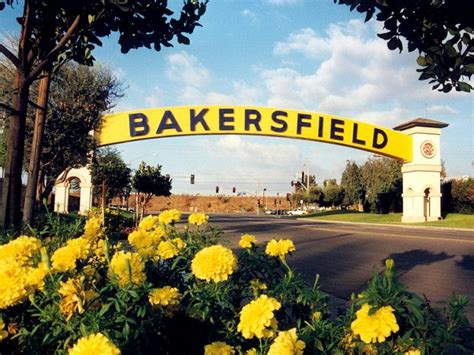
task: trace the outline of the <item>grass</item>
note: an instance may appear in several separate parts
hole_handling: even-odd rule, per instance
[[[402,214],[400,213],[380,214],[366,213],[354,211],[340,210],[342,211],[326,211],[306,216],[303,218],[319,219],[323,220],[368,223],[391,224],[397,224],[402,225],[401,220]],[[474,215],[450,213],[443,220],[423,223],[416,223],[412,225],[427,226],[431,226],[451,228],[463,228],[474,229]]]

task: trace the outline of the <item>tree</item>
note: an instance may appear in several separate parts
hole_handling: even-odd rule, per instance
[[[365,21],[370,20],[375,13],[376,19],[384,23],[384,32],[377,35],[387,41],[387,45],[390,50],[403,50],[402,37],[406,39],[408,52],[418,50],[419,54],[417,62],[422,68],[416,70],[421,73],[419,80],[429,80],[435,84],[432,88],[444,92],[449,92],[454,88],[458,91],[469,92],[474,88],[465,80],[469,80],[474,72],[474,59],[472,55],[474,51],[474,41],[472,37],[474,29],[474,22],[472,0],[459,0],[455,1],[443,0],[414,0],[410,1],[390,0],[334,0],[335,3],[349,5],[351,11],[355,9],[359,12],[366,13]]]
[[[322,190],[323,196],[323,201],[324,205],[333,207],[338,206],[342,203],[344,196],[344,191],[342,186],[338,185],[336,179],[329,179],[324,181]]]
[[[363,201],[365,194],[364,187],[362,181],[361,170],[359,166],[353,161],[347,160],[346,167],[342,174],[341,181],[341,185],[344,190],[344,198],[343,203],[346,205],[361,205]]]
[[[402,189],[402,175],[401,170],[402,162],[390,158],[382,157],[370,158],[361,168],[361,173],[363,185],[366,192],[365,201],[368,209],[373,212],[384,213],[399,211],[402,205],[401,197]]]
[[[136,207],[137,217],[139,214],[139,210],[141,210],[140,214],[140,218],[143,218],[145,208],[152,196],[170,196],[171,185],[172,181],[170,178],[161,174],[162,165],[158,165],[155,167],[147,165],[145,162],[141,162],[138,169],[132,179],[132,186],[137,192],[137,198],[141,205]]]
[[[110,69],[102,65],[92,68],[80,65],[69,64],[62,67],[52,80],[48,114],[45,126],[44,139],[39,172],[38,197],[42,199],[49,195],[57,177],[66,169],[79,167],[88,164],[91,158],[90,154],[94,149],[94,142],[90,132],[96,129],[100,126],[102,114],[115,106],[116,100],[122,96],[122,86]],[[44,191],[41,185],[45,180]],[[27,146],[27,155],[30,150]]]
[[[117,150],[109,148],[105,148],[97,151],[92,163],[91,168],[92,182],[94,186],[95,192],[99,194],[101,203],[101,207],[103,222],[105,217],[105,208],[107,201],[122,193],[122,192],[131,181],[131,169],[125,164]]]
[[[118,32],[122,52],[126,54],[129,50],[142,47],[153,48],[158,51],[164,46],[171,46],[174,36],[180,44],[189,44],[189,39],[184,34],[193,32],[205,10],[207,4],[194,0],[185,0],[178,20],[171,17],[173,13],[167,6],[167,2],[154,0],[132,1],[97,0],[93,1],[54,1],[24,0],[23,15],[19,19],[21,30],[17,54],[0,43],[0,52],[10,60],[16,69],[14,91],[11,105],[1,105],[10,112],[8,146],[0,216],[0,224],[18,226],[20,221],[21,178],[24,150],[25,128],[30,88],[33,82],[39,79],[45,79],[60,65],[69,60],[73,60],[83,64],[92,65],[94,58],[92,54],[94,47],[101,44],[100,37],[108,36],[113,32]],[[36,151],[41,151],[41,132],[37,133],[34,144]],[[50,85],[41,85],[42,89],[37,96],[43,101]],[[5,5],[14,6],[15,0],[0,0],[0,10],[5,9]],[[39,119],[44,118],[46,106],[35,106],[44,113],[38,115]],[[38,128],[44,126],[39,123]]]

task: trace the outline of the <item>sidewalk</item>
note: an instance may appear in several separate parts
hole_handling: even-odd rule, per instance
[[[474,229],[466,228],[442,227],[428,226],[405,224],[394,224],[386,223],[388,224],[377,223],[355,222],[346,221],[328,220],[321,219],[317,218],[297,218],[297,220],[304,221],[332,224],[342,224],[361,225],[383,227],[401,228],[414,229],[422,229],[444,231],[463,231],[470,232],[474,234]]]

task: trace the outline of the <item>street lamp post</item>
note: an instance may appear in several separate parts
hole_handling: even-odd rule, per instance
[[[263,190],[263,198],[265,206],[265,210],[267,210],[267,199],[265,193],[267,189],[265,187]]]

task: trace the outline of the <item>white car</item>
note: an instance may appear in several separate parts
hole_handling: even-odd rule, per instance
[[[289,215],[294,216],[298,216],[307,214],[308,212],[304,210],[300,209],[293,209],[295,210],[290,210],[286,213]]]

